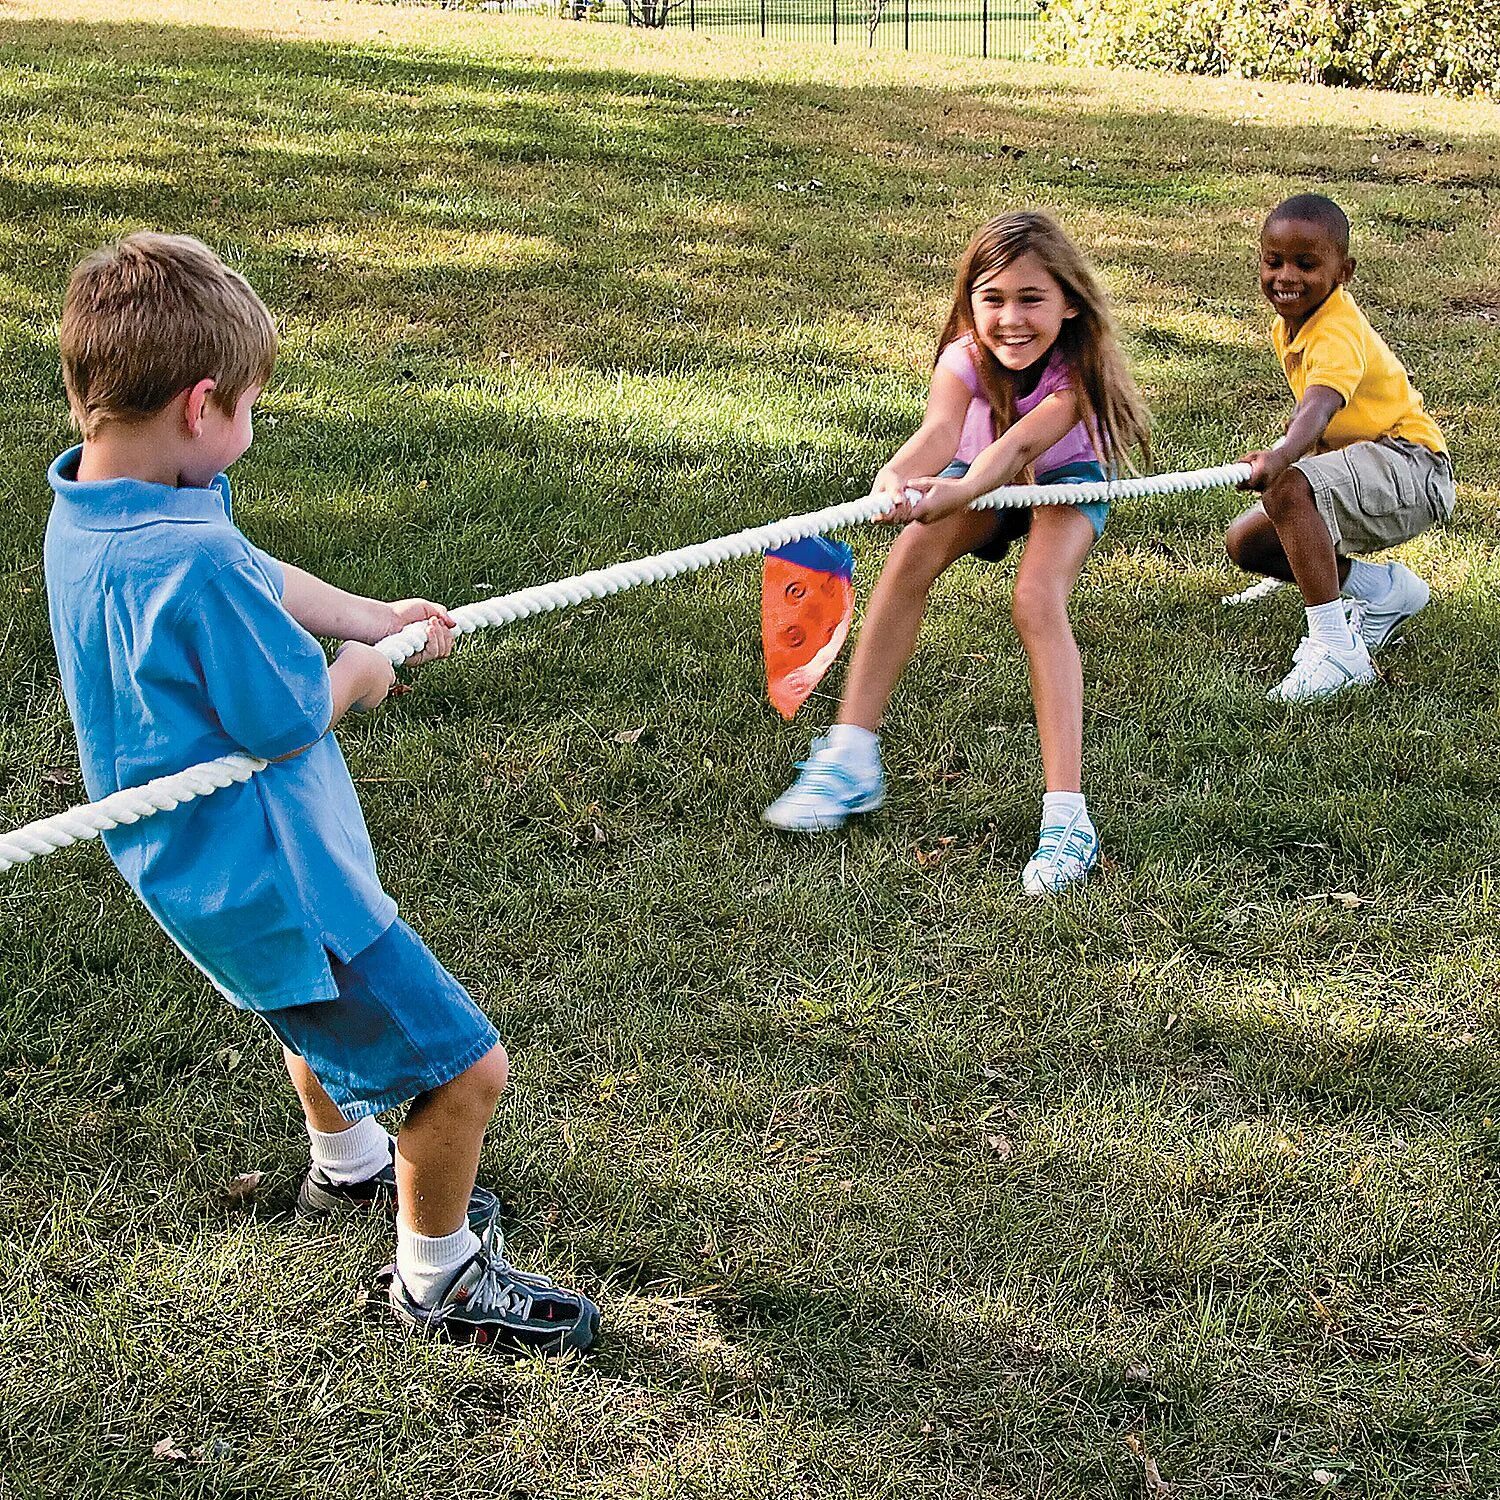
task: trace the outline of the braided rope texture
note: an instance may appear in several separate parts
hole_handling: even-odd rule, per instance
[[[777,548],[801,539],[872,521],[890,508],[892,501],[885,495],[868,496],[644,558],[630,561],[462,606],[451,611],[459,635],[499,626]],[[42,856],[246,780],[269,763],[246,754],[231,754],[31,823],[0,837],[0,874]],[[1122,480],[1070,484],[1003,487],[972,502],[974,509],[1111,501],[1232,486],[1249,477],[1248,465],[1234,464],[1211,469]],[[425,648],[428,626],[419,622],[375,644],[392,664],[399,666]]]

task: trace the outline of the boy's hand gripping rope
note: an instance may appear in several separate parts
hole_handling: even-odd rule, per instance
[[[454,608],[455,636],[505,624],[783,546],[800,539],[871,521],[892,507],[888,495],[872,495],[652,556],[623,563]],[[269,763],[247,754],[229,754],[29,824],[0,837],[0,873],[41,856],[248,779]],[[972,509],[1087,503],[1234,486],[1251,475],[1248,464],[1233,464],[1210,469],[1121,480],[1047,486],[1014,486],[998,489],[972,502]],[[426,645],[427,625],[419,622],[375,644],[393,665],[402,664]]]

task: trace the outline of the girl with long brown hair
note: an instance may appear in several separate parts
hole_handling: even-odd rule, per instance
[[[871,598],[834,727],[816,741],[796,783],[762,815],[772,827],[809,832],[837,829],[853,814],[875,810],[885,800],[878,732],[890,698],[914,650],[929,591],[936,579],[963,555],[996,561],[1023,535],[1028,538],[1016,578],[1012,615],[1027,656],[1046,786],[1038,847],[1022,873],[1025,891],[1048,895],[1086,877],[1099,858],[1099,841],[1081,791],[1083,669],[1066,608],[1083,563],[1106,523],[1107,503],[973,511],[971,501],[1030,472],[1037,484],[1102,480],[1128,465],[1131,450],[1146,451],[1150,420],[1120,350],[1107,300],[1088,264],[1055,220],[1043,212],[1019,212],[994,218],[976,230],[958,264],[953,303],[942,331],[924,421],[876,477],[875,490],[892,497],[885,521],[903,525]]]

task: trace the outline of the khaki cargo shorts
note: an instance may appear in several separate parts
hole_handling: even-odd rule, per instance
[[[1407,541],[1452,516],[1456,496],[1451,458],[1401,438],[1382,438],[1303,458],[1290,465],[1307,479],[1319,511],[1340,555],[1377,552]]]

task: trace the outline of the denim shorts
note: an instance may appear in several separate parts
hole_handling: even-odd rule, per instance
[[[1007,553],[1011,545],[1025,536],[1030,529],[1032,510],[1029,506],[996,509],[994,528],[984,542],[972,549],[971,555],[986,561],[1000,561]],[[1083,482],[1103,482],[1108,476],[1096,461],[1089,460],[1067,464],[1040,477],[1037,482],[1044,485]],[[1102,535],[1109,511],[1109,502],[1094,502],[1075,506],[1090,522],[1096,541]],[[962,477],[970,467],[967,463],[955,462],[943,470],[941,477]]]
[[[500,1040],[497,1032],[460,983],[447,972],[413,930],[399,918],[375,942],[345,963],[330,955],[330,967],[339,990],[335,999],[284,1007],[259,1013],[285,1046],[302,1057],[344,1117],[351,1121],[385,1111],[451,1081],[485,1056]]]

